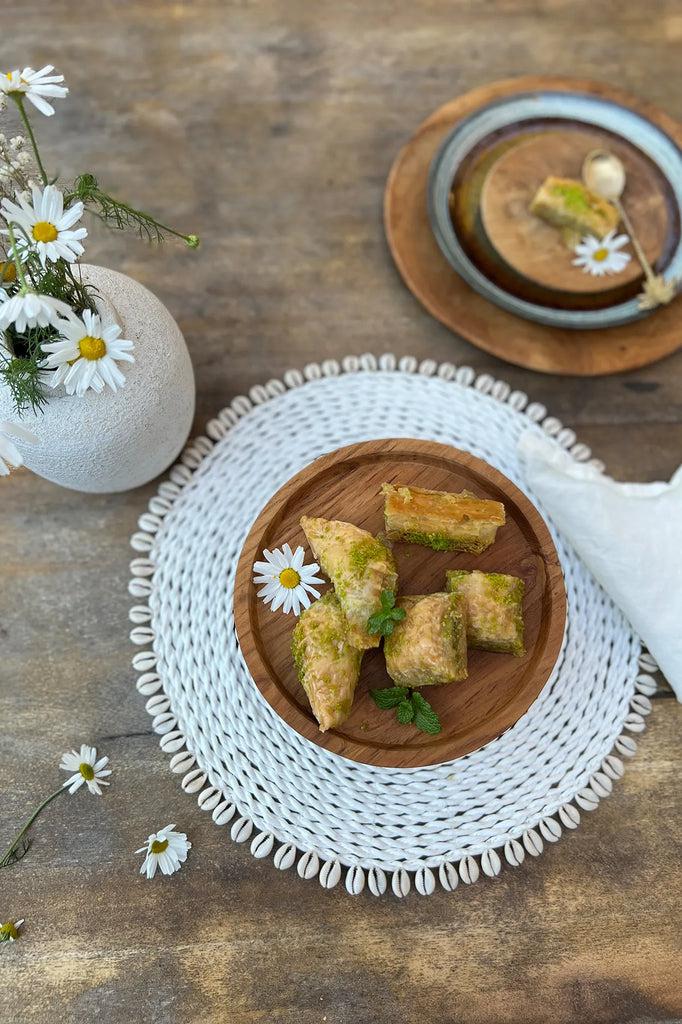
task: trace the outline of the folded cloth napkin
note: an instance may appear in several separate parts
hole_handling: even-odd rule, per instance
[[[682,465],[668,483],[618,483],[588,465],[575,462],[570,455],[545,438],[528,430],[519,440],[519,450],[529,488],[538,496],[556,526],[612,599],[621,609],[652,654],[678,698],[682,703]]]

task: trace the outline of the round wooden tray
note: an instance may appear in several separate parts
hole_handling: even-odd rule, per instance
[[[545,522],[530,501],[501,473],[471,454],[434,442],[398,439],[355,444],[323,457],[292,478],[266,505],[251,529],[242,550],[236,574],[234,610],[238,638],[244,659],[263,697],[292,728],[325,749],[362,763],[387,767],[416,767],[449,761],[487,743],[516,722],[535,700],[548,678],[560,652],[565,626],[566,596],[558,557]],[[527,655],[522,658],[473,650],[469,651],[469,677],[464,682],[428,688],[427,697],[441,718],[442,732],[434,737],[397,723],[392,713],[378,710],[367,690],[391,685],[381,649],[365,653],[351,716],[340,728],[321,734],[296,675],[290,651],[291,635],[296,621],[293,616],[271,611],[257,596],[251,567],[265,548],[303,545],[311,555],[298,521],[303,514],[349,521],[376,534],[383,529],[383,501],[379,488],[384,481],[455,491],[467,489],[483,497],[504,502],[508,518],[494,545],[480,556],[435,551],[415,545],[395,544],[401,594],[433,593],[443,587],[446,569],[456,567],[506,572],[523,577],[526,587],[524,609]]]
[[[593,376],[630,370],[647,365],[677,350],[682,344],[679,322],[680,299],[660,308],[645,319],[619,327],[580,332],[548,326],[522,319],[491,303],[468,286],[450,266],[438,247],[428,220],[426,189],[430,163],[444,138],[456,124],[484,105],[517,94],[536,90],[583,91],[625,105],[653,122],[682,147],[682,126],[660,110],[616,88],[594,81],[561,77],[529,76],[493,83],[474,90],[443,105],[427,118],[396,158],[389,175],[384,198],[384,222],[389,248],[406,285],[433,316],[476,346],[511,363],[541,372],[585,376]]]
[[[615,288],[642,280],[642,271],[631,245],[624,248],[631,258],[627,266],[617,275],[598,277],[586,273],[572,264],[573,254],[567,247],[557,229],[532,213],[529,208],[534,195],[544,180],[551,175],[580,180],[583,157],[592,150],[607,147],[622,160],[627,170],[627,185],[623,200],[641,245],[652,265],[659,259],[666,240],[668,216],[667,199],[660,173],[632,144],[598,131],[561,131],[554,128],[539,133],[533,138],[514,146],[496,160],[487,175],[481,192],[480,211],[486,234],[499,255],[518,272],[551,290],[586,293],[610,293]]]

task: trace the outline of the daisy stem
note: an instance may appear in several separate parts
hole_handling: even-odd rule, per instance
[[[28,830],[38,816],[45,807],[58,796],[65,791],[65,787],[61,787],[57,791],[48,796],[35,810],[26,822],[18,834],[5,852],[0,861],[0,868],[8,866],[12,861],[15,853],[22,841]]]
[[[22,264],[18,254],[15,237],[12,224],[8,220],[8,235],[11,243],[10,248],[11,256],[16,268],[18,278],[23,289],[28,288]]]
[[[38,168],[44,185],[48,185],[48,177],[42,162],[33,130],[29,119],[25,109],[23,96],[19,93],[11,91],[10,95],[15,102],[19,110],[20,115],[30,140]]]

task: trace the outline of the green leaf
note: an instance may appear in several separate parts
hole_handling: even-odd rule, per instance
[[[429,703],[418,691],[414,691],[411,698],[414,711],[414,725],[422,731],[433,735],[438,734],[441,730],[441,724],[437,714]]]
[[[407,687],[391,687],[389,688],[370,690],[370,695],[379,708],[384,710],[394,708],[406,700],[408,693]]]
[[[379,612],[371,616],[368,620],[367,629],[370,634],[377,634],[382,633],[385,618],[383,613]]]
[[[413,719],[415,714],[413,705],[410,700],[405,699],[399,703],[396,709],[396,718],[400,724],[409,724]]]
[[[382,609],[387,612],[394,608],[396,597],[394,591],[386,589],[381,592],[380,599]]]
[[[383,626],[381,631],[383,636],[387,637],[391,635],[394,629],[394,621],[390,618],[386,618],[383,623]]]
[[[395,622],[399,622],[405,619],[407,613],[404,608],[394,608],[391,613],[391,617]]]

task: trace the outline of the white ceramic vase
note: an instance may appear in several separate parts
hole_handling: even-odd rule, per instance
[[[6,387],[0,383],[0,420],[19,422],[39,438],[39,445],[19,444],[26,466],[40,476],[70,489],[94,493],[120,492],[142,485],[163,472],[178,456],[190,432],[195,408],[195,381],[189,354],[179,326],[159,299],[138,282],[116,271],[90,265],[82,267],[84,279],[97,288],[103,309],[122,326],[122,336],[135,342],[135,364],[119,364],[126,378],[125,385],[114,394],[108,387],[99,395],[90,389],[83,398],[67,395],[63,386],[49,392],[48,402],[38,413],[25,412],[19,420]]]

